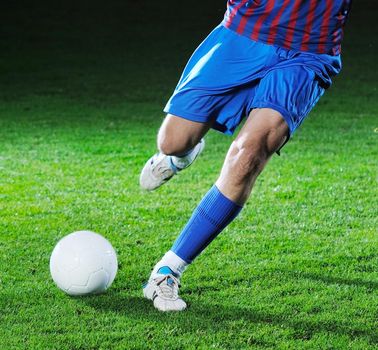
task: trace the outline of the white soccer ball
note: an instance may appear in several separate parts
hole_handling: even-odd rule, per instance
[[[100,235],[90,231],[77,231],[66,236],[58,242],[53,251],[50,260],[50,270],[52,278],[58,287],[69,295],[78,295],[97,294],[105,291],[112,283],[116,275],[118,267],[117,258],[115,251],[110,242]]]

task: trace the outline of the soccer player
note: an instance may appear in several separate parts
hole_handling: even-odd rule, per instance
[[[178,311],[186,309],[186,304],[178,295],[180,277],[184,270],[239,213],[250,194],[254,183],[272,155],[280,150],[303,121],[331,83],[331,78],[341,70],[340,47],[344,27],[350,8],[351,0],[228,0],[226,13],[221,24],[217,26],[195,51],[186,66],[175,90],[164,110],[167,115],[159,131],[157,140],[159,152],[149,159],[142,171],[140,178],[141,187],[147,190],[154,190],[191,164],[204,148],[204,135],[212,128],[231,135],[246,115],[246,121],[229,149],[219,176],[213,187],[204,196],[171,248],[155,266],[148,281],[143,290],[145,297],[153,301],[154,306],[160,311]]]

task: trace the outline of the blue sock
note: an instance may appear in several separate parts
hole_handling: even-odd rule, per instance
[[[193,213],[190,219],[175,242],[171,249],[175,254],[188,263],[191,263],[224,228],[238,215],[242,207],[225,197],[218,189],[215,184],[203,198]]]

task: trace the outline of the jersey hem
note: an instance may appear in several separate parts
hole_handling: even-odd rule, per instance
[[[302,53],[309,53],[317,55],[324,55],[337,56],[341,54],[341,45],[337,50],[333,50],[330,52],[318,52],[310,50],[301,50],[298,48],[293,47],[289,48],[279,45],[262,40],[256,40],[246,35],[241,34],[239,33],[235,30],[227,26],[226,25],[226,19],[222,19],[224,20],[220,23],[226,29],[232,32],[241,37],[243,37],[249,40],[254,42],[264,44],[273,47],[289,51],[292,51]]]

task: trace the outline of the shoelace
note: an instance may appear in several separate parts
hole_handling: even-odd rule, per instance
[[[160,294],[164,297],[171,299],[177,299],[178,297],[178,290],[180,286],[179,280],[174,276],[170,274],[166,275],[164,275],[160,277],[158,277],[154,279],[158,288],[158,294]]]
[[[159,177],[159,173],[163,174],[166,178],[163,180],[167,180],[173,176],[175,172],[166,162],[162,156],[161,158],[159,154],[158,156],[152,158],[150,163],[152,167],[152,172],[155,176]]]

